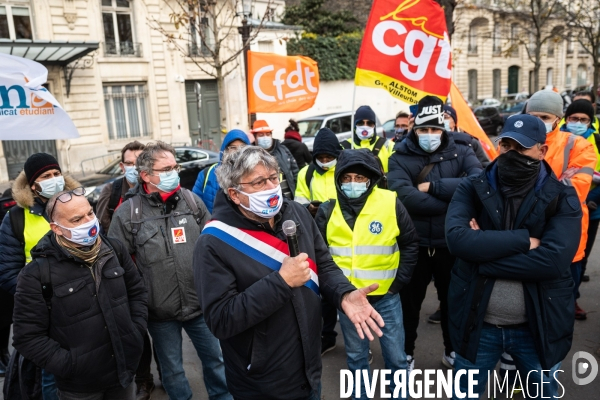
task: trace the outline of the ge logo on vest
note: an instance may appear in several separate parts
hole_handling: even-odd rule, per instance
[[[519,128],[523,127],[523,122],[521,121],[516,121],[514,125],[514,127]]]
[[[369,226],[369,229],[371,233],[376,235],[380,234],[383,230],[383,226],[381,222],[377,221],[372,221]]]

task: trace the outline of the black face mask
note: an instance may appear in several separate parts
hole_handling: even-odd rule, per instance
[[[537,160],[513,150],[501,155],[497,158],[498,174],[499,180],[504,192],[507,194],[510,192],[517,192],[522,188],[535,181],[538,177],[541,164],[541,160]]]

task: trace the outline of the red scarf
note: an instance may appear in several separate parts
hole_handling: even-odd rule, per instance
[[[181,186],[179,184],[174,190],[168,193],[158,192],[160,195],[162,199],[163,203],[167,201],[168,197],[169,198],[179,190],[180,190]],[[151,194],[150,193],[147,188],[147,184],[145,182],[143,185],[143,188],[147,194]]]

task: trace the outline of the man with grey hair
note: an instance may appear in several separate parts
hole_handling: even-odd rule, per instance
[[[196,287],[209,329],[221,340],[226,368],[228,386],[235,399],[320,399],[321,375],[320,337],[321,327],[321,295],[343,312],[354,324],[360,337],[373,340],[372,331],[381,336],[382,318],[368,302],[366,295],[378,288],[378,283],[357,290],[346,278],[333,260],[310,213],[301,204],[288,200],[282,195],[276,159],[260,147],[248,146],[226,155],[216,175],[222,190],[216,195],[212,219],[205,227],[196,245],[194,256],[194,274]],[[289,229],[295,231],[299,254],[292,258],[283,230],[291,233]]]
[[[203,364],[204,381],[211,400],[231,399],[225,380],[225,372],[219,342],[207,328],[194,286],[192,264],[194,244],[210,215],[204,204],[196,195],[179,185],[179,166],[176,162],[173,147],[161,141],[147,144],[136,163],[139,174],[139,184],[128,193],[124,202],[115,212],[109,231],[109,237],[123,241],[143,274],[149,293],[149,314],[148,329],[154,343],[162,374],[162,383],[171,400],[186,400],[192,398],[192,392],[184,371],[182,353],[182,328],[188,334]]]
[[[24,357],[55,376],[60,400],[88,399],[93,400],[109,399],[122,400],[133,400],[135,396],[133,380],[142,352],[147,316],[147,290],[138,271],[121,242],[100,235],[99,223],[85,195],[85,190],[81,187],[57,193],[47,202],[46,213],[49,219],[51,231],[44,235],[31,252],[33,261],[26,265],[19,275],[15,295],[13,347]]]

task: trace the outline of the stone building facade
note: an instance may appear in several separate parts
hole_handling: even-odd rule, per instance
[[[48,87],[73,120],[81,135],[79,139],[39,141],[4,141],[0,147],[0,182],[14,178],[22,168],[22,164],[31,153],[41,150],[55,154],[64,169],[73,172],[96,169],[98,165],[92,158],[116,151],[129,141],[136,139],[144,142],[157,139],[176,144],[196,144],[199,139],[208,137],[211,148],[218,149],[222,131],[238,127],[244,129],[248,128],[243,54],[232,64],[236,69],[224,79],[224,93],[218,93],[216,80],[203,72],[151,26],[155,20],[168,27],[171,9],[165,0],[0,0],[0,51],[27,57],[28,51],[47,42],[59,49],[67,42],[98,48],[65,66],[52,62],[42,62],[48,67]],[[280,38],[293,34],[293,30],[278,23],[276,19],[284,13],[284,0],[252,0],[252,23],[257,25],[258,19],[268,13],[268,24],[252,44],[252,50],[270,50],[285,54],[285,46],[281,49]],[[235,28],[228,44],[234,51],[242,46],[241,37]],[[224,118],[219,115],[218,96],[227,98]],[[211,43],[199,43],[193,50],[202,63],[202,47]],[[241,25],[241,18],[235,18],[233,25]]]

